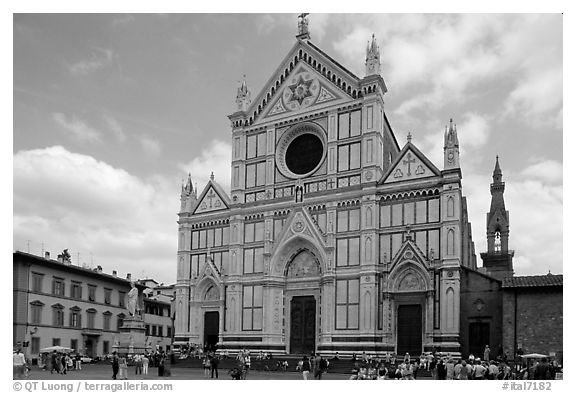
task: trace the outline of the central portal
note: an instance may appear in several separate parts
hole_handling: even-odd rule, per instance
[[[315,351],[315,336],[316,302],[314,296],[297,296],[292,298],[290,305],[290,313],[291,317],[290,330],[290,352],[294,354],[309,354]]]
[[[397,353],[401,356],[408,352],[411,356],[419,356],[422,352],[422,309],[421,305],[401,305],[398,307],[397,324]]]
[[[219,337],[219,311],[210,311],[204,313],[204,346],[209,350],[215,350],[218,343]]]

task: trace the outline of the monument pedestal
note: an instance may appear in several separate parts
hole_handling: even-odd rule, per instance
[[[113,348],[120,354],[127,354],[131,355],[136,354],[145,354],[150,349],[146,347],[146,336],[145,331],[146,331],[144,322],[140,316],[129,316],[124,319],[122,327],[119,328],[120,334],[119,340],[115,344]]]

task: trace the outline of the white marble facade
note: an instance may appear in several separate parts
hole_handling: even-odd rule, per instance
[[[177,343],[215,344],[232,352],[243,347],[278,353],[349,353],[419,352],[436,349],[459,353],[459,267],[476,263],[463,258],[463,241],[469,242],[462,212],[466,207],[462,195],[456,127],[451,123],[446,132],[443,169],[439,169],[416,148],[417,141],[399,144],[385,116],[383,97],[387,90],[382,76],[367,69],[367,76],[358,78],[328,57],[308,40],[307,34],[301,35],[259,95],[252,96],[245,82],[238,88],[238,111],[229,116],[232,127],[232,183],[229,195],[212,177],[200,195],[190,182],[182,190],[179,218],[178,272],[175,331]],[[367,61],[374,70],[376,43],[368,48]]]

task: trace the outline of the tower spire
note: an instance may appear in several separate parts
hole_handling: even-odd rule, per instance
[[[376,75],[380,75],[380,54],[376,39],[374,34],[372,34],[372,39],[368,42],[366,50],[365,72],[365,76]]]
[[[505,184],[502,180],[502,173],[499,162],[499,157],[496,155],[496,161],[493,173],[493,182],[490,186],[491,196],[491,201],[490,210],[487,214],[486,222],[487,226],[487,252],[481,254],[484,266],[488,272],[500,278],[513,274],[513,265],[512,261],[514,252],[508,248],[509,242],[509,213],[506,209],[503,195],[505,190]]]
[[[248,108],[251,103],[251,94],[247,86],[246,80],[246,76],[244,73],[243,79],[239,86],[237,90],[236,102],[238,111],[247,112]]]
[[[450,119],[449,126],[445,126],[444,141],[444,169],[459,168],[459,144],[456,126],[451,117]]]

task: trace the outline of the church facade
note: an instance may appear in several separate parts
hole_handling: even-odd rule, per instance
[[[301,16],[296,42],[258,95],[253,96],[244,81],[237,90],[237,111],[230,115],[232,150],[232,180],[230,196],[212,176],[200,194],[190,181],[182,188],[177,263],[175,343],[195,343],[234,351],[243,348],[281,353],[392,353],[416,355],[433,349],[457,355],[461,354],[460,333],[461,271],[477,269],[462,182],[456,126],[451,119],[444,136],[444,159],[441,168],[433,164],[409,138],[400,145],[386,117],[384,98],[388,88],[380,74],[380,52],[373,36],[366,50],[365,75],[359,78],[311,43],[306,17]]]

